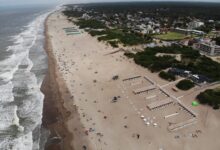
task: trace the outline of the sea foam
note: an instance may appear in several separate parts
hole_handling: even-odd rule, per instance
[[[43,49],[43,37],[44,22],[49,13],[48,12],[39,16],[32,22],[27,26],[25,31],[24,31],[18,35],[11,37],[15,40],[13,45],[8,47],[6,51],[11,51],[13,54],[8,58],[0,62],[0,114],[0,150],[26,150],[39,149],[39,139],[35,138],[41,136],[33,134],[33,131],[38,129],[41,125],[42,114],[43,104],[44,95],[41,93],[40,89],[47,67],[46,55]]]

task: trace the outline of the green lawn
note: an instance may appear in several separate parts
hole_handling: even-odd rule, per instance
[[[181,40],[187,37],[186,35],[180,33],[174,32],[169,32],[166,34],[156,35],[153,37],[158,38],[162,40],[166,40],[168,41],[175,40]]]

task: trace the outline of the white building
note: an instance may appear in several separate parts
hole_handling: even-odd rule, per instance
[[[87,20],[89,20],[91,18],[88,14],[84,13],[81,18]]]
[[[159,34],[160,33],[160,29],[158,28],[156,28],[155,31],[156,34]]]
[[[220,54],[220,46],[215,44],[215,42],[213,42],[207,43],[204,42],[200,43],[196,43],[194,46],[194,48],[199,50],[200,52],[210,56],[219,56]]]
[[[193,21],[189,23],[189,28],[191,29],[195,29],[199,27],[204,26],[204,22],[198,21]]]
[[[202,35],[206,34],[202,31],[196,30],[186,29],[178,28],[178,27],[172,30],[175,32],[176,32],[188,35],[191,34]]]

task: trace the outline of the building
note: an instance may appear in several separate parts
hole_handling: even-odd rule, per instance
[[[186,77],[190,76],[191,72],[191,71],[181,69],[175,68],[171,68],[171,70],[170,68],[168,72],[174,75],[177,75],[182,77]]]
[[[190,78],[193,82],[198,84],[205,83],[210,83],[212,80],[205,76],[204,75],[192,74],[190,77]]]
[[[194,48],[199,50],[200,52],[210,56],[219,56],[220,54],[220,46],[215,44],[215,43],[212,42],[208,43],[203,42],[201,43],[196,43],[194,46]]]
[[[179,33],[188,35],[192,34],[199,35],[203,35],[206,34],[202,31],[196,30],[186,29],[178,28],[174,28],[173,31]]]
[[[191,29],[195,29],[204,25],[204,22],[198,21],[194,21],[190,22],[188,27]]]
[[[89,20],[91,17],[86,13],[84,13],[81,18],[87,20]]]
[[[220,31],[211,31],[212,34],[208,36],[211,38],[215,38],[220,37]]]
[[[176,75],[187,78],[191,79],[194,83],[199,84],[212,82],[213,81],[209,78],[203,75],[198,74],[194,74],[190,71],[182,69],[176,68],[170,68],[168,72],[174,75]]]

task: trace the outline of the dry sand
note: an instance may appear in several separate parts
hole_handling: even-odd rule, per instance
[[[122,52],[112,53],[117,50],[97,41],[97,40],[86,33],[75,35],[66,35],[63,28],[74,26],[59,12],[54,12],[48,19],[46,23],[47,29],[47,37],[48,41],[47,50],[49,58],[49,73],[45,81],[43,90],[46,94],[44,114],[44,125],[49,128],[52,133],[51,137],[57,136],[62,138],[61,142],[52,140],[52,144],[47,145],[47,149],[62,149],[67,150],[72,149],[79,150],[83,149],[96,150],[159,150],[161,147],[164,150],[219,150],[220,144],[220,135],[218,131],[220,130],[220,112],[209,109],[205,106],[200,106],[192,109],[198,114],[198,120],[196,124],[174,132],[169,132],[167,129],[169,122],[178,122],[190,118],[187,112],[180,112],[180,116],[165,121],[164,116],[178,111],[178,107],[174,105],[170,105],[164,108],[158,110],[150,111],[146,108],[147,103],[146,98],[157,94],[156,100],[165,98],[158,90],[140,95],[133,95],[132,90],[149,84],[142,80],[135,80],[130,83],[121,81],[125,78],[136,75],[147,76],[158,83],[160,86],[168,84],[164,88],[172,93],[177,97],[184,96],[180,100],[188,106],[201,90],[194,91],[182,92],[174,93],[171,89],[176,83],[171,84],[159,78],[157,74],[150,73],[148,70],[136,65],[133,61],[126,58]],[[157,123],[158,127],[147,126],[141,118],[141,114],[149,118],[153,123]],[[114,96],[120,97],[116,103],[111,103]],[[119,75],[119,80],[111,80],[114,75]],[[197,138],[193,137],[196,133]]]

